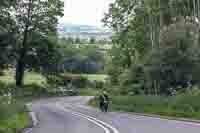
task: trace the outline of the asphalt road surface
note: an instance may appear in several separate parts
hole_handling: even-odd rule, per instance
[[[132,114],[115,112],[105,113],[100,112],[95,109],[88,107],[85,105],[91,97],[68,97],[64,98],[56,98],[38,101],[33,103],[32,109],[37,115],[39,122],[37,126],[32,130],[32,133],[200,133],[200,124],[195,123],[170,120],[149,117],[133,115]]]

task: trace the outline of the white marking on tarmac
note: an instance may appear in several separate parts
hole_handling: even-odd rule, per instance
[[[65,108],[59,105],[56,105],[57,107],[63,111],[67,112],[71,111],[70,112],[77,116],[87,119],[87,120],[92,122],[100,127],[104,129],[105,133],[110,133],[109,129],[107,128],[110,128],[113,132],[114,133],[119,133],[119,131],[117,129],[106,123],[93,117],[80,113],[76,112],[71,112],[73,111],[68,110]]]
[[[33,129],[31,128],[29,129],[24,133],[31,133]]]

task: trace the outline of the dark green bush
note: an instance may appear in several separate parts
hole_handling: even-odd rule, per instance
[[[31,84],[29,85],[25,85],[23,88],[23,96],[42,96],[46,95],[47,91],[47,88],[36,84]]]
[[[10,92],[11,93],[16,93],[14,92],[16,87],[15,86],[14,84],[6,84],[2,82],[0,82],[0,95],[7,94]]]
[[[0,69],[0,76],[4,76],[4,71]]]

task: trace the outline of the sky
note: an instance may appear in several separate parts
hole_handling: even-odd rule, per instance
[[[89,25],[96,26],[102,26],[101,19],[103,18],[104,14],[104,13],[108,11],[109,4],[115,1],[113,0],[65,0],[65,6],[64,17],[60,19],[60,22],[64,22],[68,23],[77,24]]]

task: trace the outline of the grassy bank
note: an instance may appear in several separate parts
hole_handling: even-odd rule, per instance
[[[89,88],[83,88],[81,89],[80,90],[79,95],[84,96],[95,96],[99,94],[99,91],[97,89]]]
[[[175,117],[180,117],[196,119],[200,119],[200,106],[199,102],[200,100],[200,96],[185,96],[181,95],[183,96],[169,97],[149,96],[114,96],[111,98],[110,111],[122,111],[133,112],[150,114],[157,115]],[[95,107],[98,107],[98,102],[97,99],[90,101],[89,104]]]
[[[3,103],[1,99],[0,108],[0,132],[3,133],[19,133],[23,129],[31,126],[31,120],[28,112],[26,108],[22,102],[19,103],[15,102],[11,104],[7,104],[7,100],[6,102],[4,98],[4,102]]]
[[[25,74],[24,81],[25,85],[36,84],[37,84],[42,86],[46,84],[46,81],[45,76],[44,78],[41,74],[33,72],[26,72]],[[15,72],[11,70],[9,71],[5,71],[3,76],[0,76],[0,81],[6,84],[15,84]]]
[[[20,112],[22,113],[13,114],[12,117],[10,117],[7,119],[1,122],[0,123],[0,132],[3,133],[17,133],[21,131],[26,128],[30,127],[31,123],[28,112]]]
[[[22,99],[18,98],[17,101],[13,96],[11,101],[11,97],[6,96],[2,96],[10,92],[11,92],[15,94],[16,85],[15,87],[15,74],[13,70],[6,70],[3,75],[0,76],[0,126],[0,133],[18,133],[23,129],[29,127],[31,124],[31,120],[29,116],[29,113],[25,107],[25,103],[26,101],[30,101],[35,97],[39,97],[44,93],[42,92],[46,92],[46,79],[40,74],[33,72],[26,72],[25,75],[25,81],[24,79],[25,84],[23,88],[23,98]],[[28,97],[24,97],[24,96],[26,96]]]

